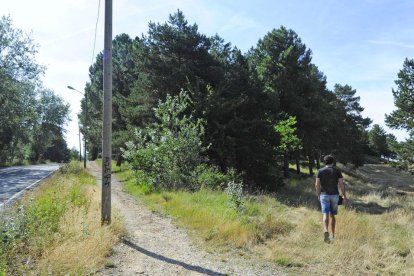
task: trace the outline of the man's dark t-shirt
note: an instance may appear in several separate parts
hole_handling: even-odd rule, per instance
[[[338,186],[338,179],[343,178],[341,172],[337,169],[333,167],[328,166],[319,170],[318,169],[317,178],[320,178],[321,186],[321,192],[323,192],[327,194],[328,195],[339,195]]]

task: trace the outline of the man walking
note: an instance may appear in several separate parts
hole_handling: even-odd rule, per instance
[[[340,187],[343,198],[343,203],[345,204],[347,199],[346,196],[345,187],[342,174],[338,169],[334,167],[335,160],[332,155],[328,155],[324,157],[325,167],[320,169],[317,174],[315,184],[316,191],[318,198],[320,202],[323,215],[324,235],[324,241],[328,243],[334,239],[335,233],[335,229],[336,221],[335,216],[337,215],[338,207],[339,195],[338,186]],[[331,228],[332,234],[330,238],[329,234],[329,221],[331,221]]]

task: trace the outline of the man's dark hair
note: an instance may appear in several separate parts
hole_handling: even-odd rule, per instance
[[[324,157],[324,162],[326,165],[330,165],[334,164],[335,160],[334,156],[330,155],[328,155]]]

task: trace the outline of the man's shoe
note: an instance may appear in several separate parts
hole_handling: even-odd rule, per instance
[[[324,242],[329,243],[330,242],[329,233],[330,232],[325,232],[324,235]]]
[[[330,236],[329,239],[330,241],[334,241],[334,236]]]

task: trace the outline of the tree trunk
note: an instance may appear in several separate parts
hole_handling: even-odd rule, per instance
[[[116,165],[118,167],[120,167],[123,161],[123,157],[121,153],[120,152],[117,156],[117,160]]]
[[[301,173],[300,166],[300,156],[299,152],[296,152],[295,156],[296,162],[296,168],[297,174],[300,174]]]
[[[90,156],[91,160],[96,160],[98,158],[99,152],[99,148],[95,146],[93,146],[91,150]]]
[[[284,177],[286,178],[288,177],[289,163],[289,159],[288,154],[286,151],[284,154],[284,159],[283,161],[284,165],[283,163]]]
[[[10,164],[13,164],[14,156],[15,149],[16,147],[17,141],[13,143],[12,144],[12,145],[9,158],[10,158],[9,160]]]
[[[317,169],[319,170],[320,168],[320,156],[317,152],[315,155]]]
[[[309,175],[312,176],[314,175],[313,171],[314,165],[314,159],[311,153],[308,158],[309,158]]]

